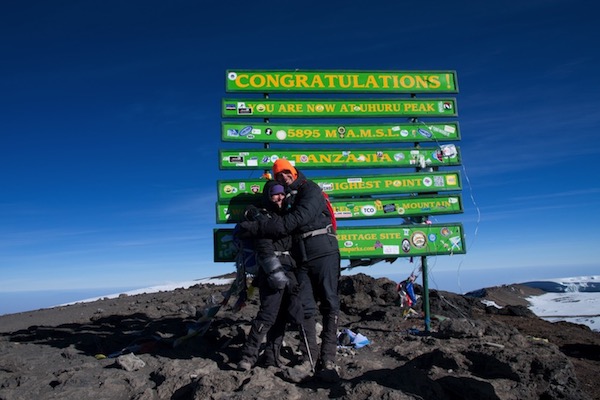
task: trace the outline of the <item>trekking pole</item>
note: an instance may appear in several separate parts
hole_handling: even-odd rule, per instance
[[[307,337],[306,332],[302,324],[299,324],[302,334],[309,359],[309,360],[311,367],[311,372],[314,373],[315,371],[315,367],[310,348],[309,346]]]

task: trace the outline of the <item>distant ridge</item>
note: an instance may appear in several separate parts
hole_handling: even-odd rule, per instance
[[[581,282],[573,281],[566,282],[556,281],[532,281],[521,283],[522,285],[542,290],[549,293],[578,292],[600,292],[600,282],[592,281],[579,281]]]

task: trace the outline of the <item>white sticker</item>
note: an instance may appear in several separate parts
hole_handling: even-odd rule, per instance
[[[399,254],[400,247],[397,245],[384,245],[383,248],[383,254]]]
[[[454,126],[445,125],[444,128],[444,130],[451,133],[455,133],[456,130]]]
[[[281,140],[285,140],[287,136],[287,135],[286,131],[282,130],[278,130],[276,133],[276,135],[277,139]]]
[[[375,215],[377,210],[376,210],[375,206],[371,205],[366,205],[361,208],[361,213],[366,216],[370,216]]]

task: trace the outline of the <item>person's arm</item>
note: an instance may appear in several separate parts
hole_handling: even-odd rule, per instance
[[[275,216],[269,220],[259,221],[256,228],[257,234],[276,238],[296,232],[303,226],[312,226],[323,211],[324,199],[321,190],[317,185],[312,186],[308,186],[305,191],[299,192],[294,200],[294,206],[291,211],[283,216]]]

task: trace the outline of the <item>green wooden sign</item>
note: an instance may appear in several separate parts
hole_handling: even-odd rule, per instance
[[[350,144],[354,143],[405,142],[453,141],[461,140],[458,122],[432,123],[399,123],[377,124],[303,124],[265,123],[248,123],[222,122],[222,141],[241,142],[273,143],[277,142],[294,143],[339,143]]]
[[[342,198],[331,198],[331,203],[337,220],[346,220],[408,217],[434,215],[463,213],[462,200],[461,195],[437,195],[435,196],[416,196],[357,198],[346,199]],[[247,200],[253,199],[257,201],[238,202],[234,201],[227,203],[217,203],[217,223],[236,223],[242,220],[243,212],[249,204],[258,205],[262,196],[253,196]]]
[[[328,150],[320,149],[286,150],[282,149],[240,150],[219,150],[220,169],[270,169],[275,161],[280,158],[286,158],[293,165],[301,169],[328,168],[386,168],[455,166],[461,164],[459,150],[453,143],[432,148],[392,149],[358,148],[348,151],[337,149]]]
[[[437,171],[435,172],[421,172],[401,174],[364,175],[323,177],[309,177],[316,183],[331,197],[369,196],[374,195],[390,195],[416,193],[426,193],[452,191],[458,191],[462,189],[459,171]],[[257,196],[262,196],[262,191],[265,179],[253,179],[217,180],[218,192],[218,202],[223,203],[229,203],[233,199],[242,203],[247,203]]]
[[[373,259],[403,257],[466,254],[463,226],[459,222],[447,224],[384,226],[339,227],[337,234],[341,257],[345,259],[356,259],[369,258]],[[233,262],[237,251],[233,242],[233,229],[214,229],[214,262]]]
[[[226,92],[256,92],[263,93],[286,92],[309,92],[313,93],[326,92],[333,93],[337,92],[358,93],[457,93],[458,89],[456,73],[451,71],[334,71],[267,70],[226,70]]]
[[[299,117],[322,118],[343,117],[349,118],[376,117],[444,117],[457,115],[456,100],[452,98],[440,99],[345,99],[341,100],[333,99],[282,99],[274,100],[268,99],[247,98],[243,99],[222,99],[222,117],[264,118],[275,117]]]

